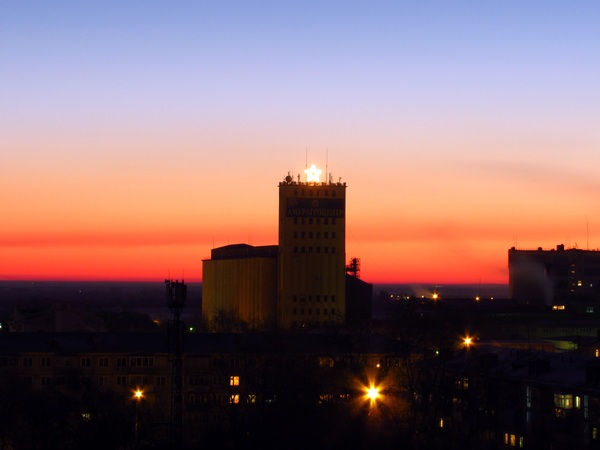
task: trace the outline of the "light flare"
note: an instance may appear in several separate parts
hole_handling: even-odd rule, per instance
[[[316,167],[313,163],[310,168],[305,170],[304,172],[305,172],[307,178],[307,182],[316,182],[316,183],[320,182],[320,175],[322,174],[322,170],[316,168]]]

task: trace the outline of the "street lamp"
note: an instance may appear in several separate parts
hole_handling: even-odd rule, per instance
[[[134,441],[137,446],[138,433],[138,427],[139,429],[138,421],[138,405],[141,401],[143,399],[144,393],[140,388],[137,388],[133,393],[133,398],[135,402],[134,407]]]
[[[143,391],[139,388],[135,390],[133,395],[134,399],[138,402],[143,398]]]
[[[463,342],[466,348],[469,348],[472,344],[473,346],[473,338],[467,335],[463,340]]]
[[[366,396],[372,401],[375,401],[379,396],[379,389],[376,387],[372,385],[372,386],[368,388],[366,392]]]

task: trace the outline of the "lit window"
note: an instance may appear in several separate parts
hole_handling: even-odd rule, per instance
[[[240,398],[239,394],[235,394],[230,396],[230,404],[238,404],[240,399]]]
[[[467,377],[459,377],[461,378],[457,378],[455,382],[456,388],[460,390],[468,390],[469,386],[469,378]]]
[[[573,395],[569,394],[554,394],[554,403],[557,408],[568,409],[572,409],[573,407]]]
[[[254,404],[256,403],[256,395],[254,394],[248,394],[247,399],[247,403]]]
[[[239,386],[240,379],[239,376],[230,376],[230,386]]]

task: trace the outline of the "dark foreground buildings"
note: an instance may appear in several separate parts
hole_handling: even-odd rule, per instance
[[[34,449],[125,448],[173,448],[174,441],[186,448],[348,448],[361,448],[351,441],[372,439],[367,429],[352,427],[362,423],[369,405],[364,396],[368,382],[368,369],[384,368],[388,355],[394,354],[393,341],[375,336],[284,334],[186,334],[182,368],[183,425],[179,429],[182,435],[173,440],[171,415],[172,405],[172,364],[164,333],[0,333],[0,386],[2,401],[0,409],[0,448]]]
[[[283,448],[414,449],[600,449],[600,359],[580,352],[542,352],[529,347],[519,349],[473,344],[467,347],[447,333],[445,320],[425,323],[412,319],[386,336],[367,334],[256,334],[210,333],[186,334],[182,370],[182,422],[177,440],[173,440],[171,376],[172,366],[163,333],[0,333],[0,448],[31,449],[80,449],[173,448],[176,441],[182,448],[241,449]]]

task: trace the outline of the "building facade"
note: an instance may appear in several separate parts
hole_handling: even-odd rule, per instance
[[[202,309],[204,318],[210,322],[217,321],[220,315],[232,316],[250,325],[254,328],[263,328],[270,329],[275,328],[277,321],[277,297],[276,293],[277,263],[277,246],[262,246],[256,247],[244,244],[235,244],[211,250],[211,260],[203,260],[203,302]]]
[[[352,411],[365,394],[348,375],[349,367],[369,368],[384,360],[392,345],[388,339],[370,335],[354,338],[349,335],[328,335],[327,339],[311,334],[227,333],[186,334],[182,368],[182,424],[180,439],[172,439],[172,365],[163,333],[0,333],[0,392],[2,396],[0,447],[26,449],[53,448],[175,448],[169,442],[182,441],[182,448],[347,448],[343,432],[336,432],[336,441],[320,443],[323,420],[331,431],[340,424],[339,411]]]
[[[279,235],[278,258],[278,324],[281,328],[318,327],[333,325],[345,322],[345,263],[346,183],[321,182],[307,171],[307,181],[294,180],[289,174],[279,185]]]
[[[557,245],[556,249],[544,250],[540,247],[536,250],[522,250],[512,247],[508,252],[509,276],[509,296],[520,303],[553,306],[563,306],[592,307],[600,302],[600,250],[584,250],[576,248],[565,249],[565,245]]]
[[[357,275],[348,282],[345,261],[346,209],[346,182],[319,181],[320,171],[313,166],[306,173],[305,181],[287,176],[279,185],[278,245],[257,247],[244,244],[237,244],[213,249],[209,260],[203,260],[202,314],[210,323],[224,312],[248,324],[252,328],[275,328],[284,329],[323,328],[347,324],[370,324],[372,286],[359,280]],[[358,316],[347,322],[347,285],[355,291],[351,299],[351,313]]]

